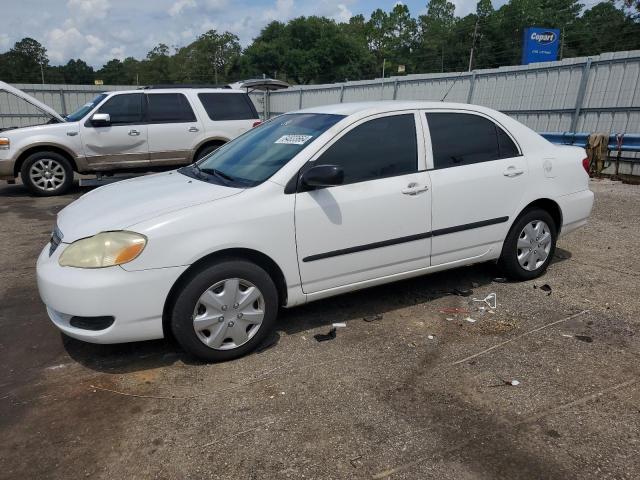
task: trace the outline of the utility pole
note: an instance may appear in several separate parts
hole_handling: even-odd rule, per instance
[[[563,58],[564,36],[565,38],[565,28],[563,25],[561,32],[561,39],[560,50],[559,59],[562,60]]]
[[[43,65],[41,61],[40,65],[41,75],[41,79],[43,86],[45,82],[44,78],[44,74]]]
[[[479,16],[477,15],[473,36],[471,49],[470,52],[468,71],[470,72],[472,68],[473,58],[474,54],[474,50],[477,33],[479,20]]]

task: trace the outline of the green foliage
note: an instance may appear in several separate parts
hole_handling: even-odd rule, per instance
[[[66,65],[50,66],[45,47],[32,38],[23,38],[8,51],[0,54],[0,79],[16,83],[40,83],[43,76],[46,83],[92,83],[96,78],[107,84],[210,83],[221,84],[264,75],[297,84],[321,83],[380,77],[384,63],[386,76],[397,75],[399,65],[404,65],[407,74],[467,70],[472,46],[474,51],[472,68],[476,69],[518,64],[521,56],[522,30],[530,25],[562,29],[562,57],[594,55],[609,51],[640,49],[640,0],[609,0],[586,7],[577,0],[510,0],[496,10],[490,0],[479,0],[474,14],[456,18],[453,0],[428,0],[425,13],[414,19],[405,5],[398,3],[389,11],[377,8],[368,19],[358,14],[345,23],[317,16],[295,18],[286,23],[275,21],[268,24],[244,51],[233,33],[210,30],[188,45],[178,48],[160,43],[141,60],[129,57],[124,60],[111,59],[96,71],[80,59],[71,59]]]

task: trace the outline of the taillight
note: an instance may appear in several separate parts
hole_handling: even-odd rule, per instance
[[[259,121],[255,121],[252,126],[252,128],[254,128],[260,125],[261,125],[262,122],[258,120]]]
[[[588,175],[590,172],[590,159],[587,157],[582,160],[582,165]]]

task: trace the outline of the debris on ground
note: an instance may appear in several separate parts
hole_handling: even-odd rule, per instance
[[[363,317],[363,320],[367,322],[371,322],[375,321],[380,320],[383,318],[383,314],[373,314],[375,315],[371,315]]]
[[[332,324],[332,327],[337,328],[345,328],[347,326],[345,322],[337,322]]]
[[[473,298],[472,301],[474,302],[485,303],[490,309],[495,310],[497,307],[497,298],[496,293],[491,293],[485,297],[481,299]]]
[[[534,289],[539,289],[542,291],[547,292],[548,297],[550,294],[551,296],[552,290],[552,289],[550,285],[549,284],[545,284],[541,286],[538,287],[538,286],[534,284]]]
[[[493,279],[493,282],[500,283],[506,283],[508,281],[507,278],[503,277],[497,277]]]
[[[472,323],[476,323],[474,322],[478,321],[468,316],[465,319],[466,321]]]
[[[460,296],[465,297],[471,296],[473,294],[473,290],[471,289],[459,288],[455,288],[452,290],[452,294]]]
[[[576,335],[573,337],[580,341],[586,342],[587,343],[591,343],[593,342],[593,338],[591,336],[583,335]]]
[[[513,379],[513,380],[506,382],[509,384],[513,386],[517,386],[521,383],[517,380]]]
[[[318,342],[322,342],[334,339],[336,338],[336,328],[334,327],[326,334],[315,334],[314,337]]]
[[[433,340],[435,338],[434,335],[428,335],[428,336],[427,338],[431,340]]]

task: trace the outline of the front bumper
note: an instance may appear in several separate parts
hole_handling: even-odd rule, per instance
[[[61,244],[50,257],[48,244],[42,251],[37,262],[37,279],[40,296],[53,323],[66,334],[77,339],[93,343],[119,343],[163,338],[162,317],[165,301],[171,288],[180,275],[186,270],[186,266],[136,271],[126,271],[119,266],[97,269],[83,269],[68,267],[61,267],[57,260],[67,244]],[[91,330],[72,326],[70,322],[73,316],[90,317],[113,316],[115,320],[109,327],[101,330]]]
[[[14,169],[15,161],[10,158],[3,158],[3,154],[8,156],[8,152],[0,150],[0,180],[10,180],[15,178],[14,173]]]

